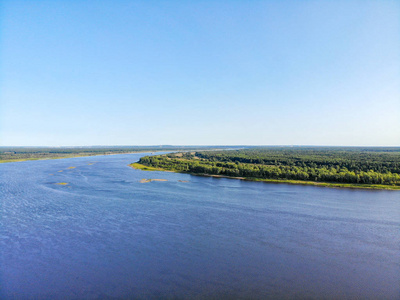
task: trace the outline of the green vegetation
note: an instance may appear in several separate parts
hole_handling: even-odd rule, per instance
[[[239,177],[251,180],[256,180],[272,182],[281,182],[299,184],[310,184],[323,186],[389,189],[400,189],[400,148],[364,148],[314,147],[254,147],[250,149],[218,151],[207,151],[176,153],[154,156],[147,156],[140,159],[139,164],[158,169],[195,174],[219,176]]]
[[[131,167],[135,169],[138,169],[146,171],[162,171],[165,169],[160,168],[156,168],[148,166],[143,165],[138,163],[133,163],[129,165]]]

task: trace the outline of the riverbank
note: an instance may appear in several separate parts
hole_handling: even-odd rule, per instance
[[[71,156],[55,157],[37,158],[32,158],[14,159],[0,160],[0,163],[4,163],[19,162],[27,161],[44,160],[61,159],[79,157],[94,156],[98,156],[94,154],[95,155],[75,155]],[[100,155],[99,153],[98,155]],[[103,153],[102,155],[104,155]]]
[[[0,146],[0,163],[19,162],[23,161],[38,160],[57,159],[92,156],[103,155],[123,154],[140,153],[170,152],[183,151],[183,152],[190,151],[223,150],[233,148],[229,146],[182,146],[161,145],[157,146],[101,146],[51,147],[21,147],[23,146],[16,147]]]
[[[167,171],[167,172],[169,171],[164,169],[152,167],[143,165],[144,164],[135,163],[130,164],[128,165],[134,169],[137,169],[145,171]],[[170,171],[168,172],[173,172],[171,171]]]
[[[143,153],[147,153],[150,151],[133,151],[135,152],[117,153],[94,153],[88,154],[90,153],[82,154],[78,154],[62,156],[54,156],[50,155],[46,157],[41,157],[10,159],[0,160],[0,163],[21,162],[25,161],[46,160],[61,159],[72,158],[81,157],[98,156],[109,155],[130,154]],[[154,152],[163,152],[161,151],[151,151]]]
[[[286,184],[301,185],[307,185],[323,187],[336,188],[366,189],[379,190],[400,190],[400,186],[379,185],[371,184],[361,184],[339,183],[324,182],[308,181],[295,180],[279,179],[265,179],[261,178],[241,177],[235,177],[222,175],[206,174],[202,174],[185,172],[181,172],[174,170],[164,170],[166,169],[152,167],[137,163],[133,163],[129,165],[129,166],[135,169],[146,171],[158,171],[171,172],[182,173],[197,176],[232,179],[250,181],[270,183]]]

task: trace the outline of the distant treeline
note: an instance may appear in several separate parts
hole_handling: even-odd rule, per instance
[[[95,155],[118,154],[138,152],[170,151],[204,150],[213,149],[223,149],[234,148],[230,146],[175,146],[163,145],[161,146],[104,146],[82,147],[0,147],[0,161],[6,161],[30,159],[37,159],[56,158],[72,156],[86,156]]]
[[[280,179],[344,183],[400,185],[400,148],[336,148],[309,148],[273,147],[269,148],[256,148],[240,150],[190,152],[157,156],[147,156],[140,159],[139,163],[149,166],[170,170],[199,174],[221,175],[239,177],[267,179]]]

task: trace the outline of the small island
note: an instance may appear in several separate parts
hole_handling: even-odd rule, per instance
[[[158,182],[162,181],[160,182],[164,181],[168,181],[165,179],[142,179],[141,178],[140,183],[147,183],[152,182],[156,181],[154,182],[160,181]]]
[[[213,151],[184,152],[142,157],[139,162],[129,165],[135,168],[147,171],[169,171],[187,173],[196,175],[233,178],[247,180],[280,183],[311,185],[330,187],[400,190],[400,148],[326,147],[254,147],[249,149]]]

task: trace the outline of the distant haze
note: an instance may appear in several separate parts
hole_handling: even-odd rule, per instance
[[[400,146],[400,1],[369,1],[8,1],[0,2],[0,146],[149,145],[311,145],[387,146]]]

